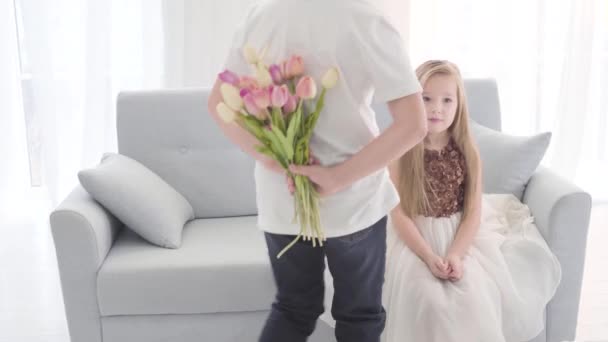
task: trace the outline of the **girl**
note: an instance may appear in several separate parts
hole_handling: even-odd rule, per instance
[[[391,177],[400,194],[401,204],[391,212],[387,242],[387,264],[383,297],[387,311],[387,322],[383,341],[477,341],[482,342],[515,341],[527,341],[535,337],[543,328],[543,309],[554,294],[561,275],[559,264],[542,239],[526,213],[514,215],[524,207],[511,196],[488,196],[484,197],[482,220],[482,173],[480,157],[469,131],[469,118],[462,80],[457,66],[447,61],[428,61],[420,66],[416,72],[422,86],[429,133],[423,142],[400,158],[390,169]],[[507,205],[512,207],[506,211],[515,216],[505,228],[505,220],[497,220]],[[523,224],[527,236],[511,232]]]
[[[400,194],[401,202],[390,214],[387,225],[387,254],[383,301],[388,315],[382,341],[391,342],[422,341],[520,342],[530,340],[540,333],[544,326],[543,310],[554,294],[561,276],[560,266],[533,224],[529,211],[512,195],[482,195],[482,169],[478,150],[469,132],[469,118],[462,80],[457,66],[447,61],[427,61],[415,71],[423,89],[423,97],[427,115],[428,133],[425,140],[389,166],[391,177]]]

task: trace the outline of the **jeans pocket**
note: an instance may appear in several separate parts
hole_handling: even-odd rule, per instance
[[[371,234],[375,232],[380,233],[384,233],[384,239],[386,239],[385,229],[387,220],[387,216],[385,216],[371,226],[351,234],[339,237],[334,238],[337,242],[349,245],[353,245],[359,242],[368,238]]]
[[[366,228],[364,229],[351,234],[340,237],[335,238],[342,243],[349,244],[354,244],[365,239],[366,237],[370,235],[374,228],[373,225],[372,227]]]

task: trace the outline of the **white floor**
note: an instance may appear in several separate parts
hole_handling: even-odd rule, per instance
[[[12,212],[5,210],[0,216],[0,342],[70,342],[68,335],[52,238],[48,224],[48,209],[40,194],[34,191],[28,204],[32,209],[27,213]],[[608,342],[608,275],[607,271],[608,262],[608,204],[594,206],[589,236],[587,261],[584,279],[577,341]]]
[[[585,269],[579,314],[578,325],[577,340],[583,341],[604,342],[608,342],[608,222],[608,203],[594,205],[592,212],[587,247],[587,252]]]
[[[51,233],[48,224],[48,209],[39,192],[33,191],[30,197],[31,210],[28,217],[26,213],[12,211],[8,216],[5,210],[0,219],[0,342],[69,342],[69,337],[63,304],[55,253]]]

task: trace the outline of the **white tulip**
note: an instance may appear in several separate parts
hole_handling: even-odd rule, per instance
[[[222,95],[224,102],[235,111],[239,111],[243,106],[243,101],[241,97],[238,89],[232,85],[228,83],[223,83],[220,88],[220,91]]]
[[[223,102],[220,102],[216,107],[218,114],[223,121],[227,123],[231,123],[234,122],[237,116],[235,112],[227,105]]]
[[[334,68],[329,69],[325,74],[322,79],[322,84],[324,88],[329,89],[334,88],[337,83],[339,76],[338,70],[334,67]]]
[[[256,49],[248,45],[243,48],[243,54],[247,62],[254,65],[258,63],[260,59],[260,58]]]
[[[274,83],[273,82],[273,81],[270,73],[267,67],[260,63],[257,68],[256,73],[256,78],[258,81],[260,86],[262,87],[266,87]]]

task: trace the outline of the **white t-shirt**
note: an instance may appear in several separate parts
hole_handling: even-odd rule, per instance
[[[310,143],[311,149],[321,165],[333,165],[347,160],[379,135],[375,114],[370,106],[373,98],[377,102],[387,102],[422,90],[413,70],[400,35],[379,10],[366,0],[266,0],[253,5],[246,19],[237,30],[225,67],[241,75],[253,75],[253,68],[245,62],[241,48],[248,44],[258,49],[268,47],[264,63],[269,65],[286,59],[294,53],[303,57],[306,73],[315,79],[320,90],[320,80],[327,69],[334,66],[339,69],[340,79],[336,87],[328,91],[323,109],[318,120]],[[320,206],[321,224],[328,238],[346,235],[367,228],[389,213],[399,202],[399,196],[389,177],[387,167],[354,183],[343,191],[321,199]],[[256,162],[255,173],[259,228],[270,233],[295,235],[299,233],[299,225],[292,222],[294,215],[294,199],[288,190],[284,176],[267,169]]]

